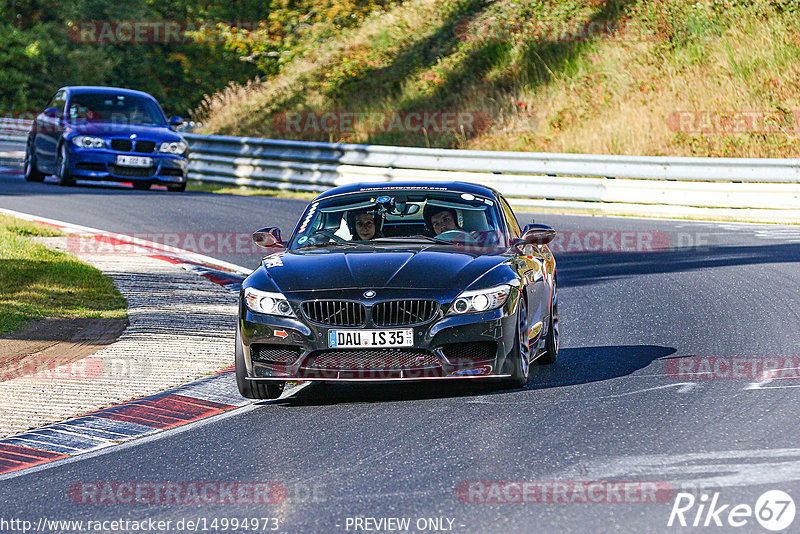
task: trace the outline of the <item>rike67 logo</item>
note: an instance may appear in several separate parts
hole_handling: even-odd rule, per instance
[[[697,497],[690,493],[681,492],[677,494],[667,523],[668,527],[707,527],[711,526],[736,528],[753,524],[753,519],[764,528],[771,531],[781,531],[787,529],[794,521],[796,512],[795,504],[791,496],[780,490],[771,490],[762,494],[756,501],[754,506],[744,503],[734,504],[721,502],[719,492],[715,492],[712,497],[704,493]]]

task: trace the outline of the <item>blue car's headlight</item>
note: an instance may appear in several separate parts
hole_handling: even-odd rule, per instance
[[[474,290],[462,292],[453,302],[447,314],[450,315],[459,315],[468,313],[481,312],[498,308],[504,304],[510,294],[511,286],[507,284],[502,284],[491,288],[480,290]]]
[[[71,140],[73,144],[80,148],[103,148],[106,146],[103,138],[92,136],[80,135],[72,138]]]
[[[246,307],[253,312],[258,313],[288,317],[296,317],[289,303],[282,293],[275,293],[262,291],[249,287],[244,290],[244,298]]]
[[[159,152],[180,155],[185,153],[188,149],[188,145],[182,141],[176,142],[167,142],[161,143],[159,148]]]

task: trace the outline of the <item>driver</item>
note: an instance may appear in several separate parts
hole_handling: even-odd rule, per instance
[[[455,209],[427,204],[423,211],[423,217],[427,227],[434,235],[438,235],[446,231],[461,229],[458,225],[458,217]]]
[[[381,233],[382,225],[382,219],[379,214],[374,211],[362,210],[348,212],[347,219],[347,224],[354,241],[365,241],[370,240],[376,237],[382,237]]]

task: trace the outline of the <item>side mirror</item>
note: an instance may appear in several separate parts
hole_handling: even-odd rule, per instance
[[[525,226],[522,234],[520,238],[515,240],[514,243],[515,247],[518,247],[526,245],[543,245],[551,242],[556,235],[556,231],[552,228],[543,224],[532,223]]]
[[[258,230],[252,234],[253,241],[259,246],[263,248],[285,248],[285,245],[281,238],[281,233],[279,228],[275,227],[267,227]]]
[[[170,116],[168,123],[170,128],[177,128],[183,125],[184,122],[182,118],[178,116],[172,116],[171,118]]]
[[[46,117],[53,118],[60,118],[61,113],[60,112],[57,108],[46,108],[43,113]]]

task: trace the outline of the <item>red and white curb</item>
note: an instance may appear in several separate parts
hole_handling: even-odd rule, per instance
[[[123,442],[187,424],[253,403],[238,394],[233,370],[226,370],[221,373],[160,393],[92,412],[72,419],[6,438],[0,440],[0,475],[112,446]]]

